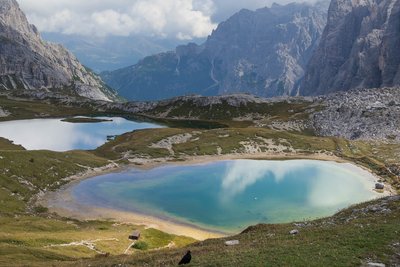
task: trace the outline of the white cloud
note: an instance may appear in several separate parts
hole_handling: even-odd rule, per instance
[[[126,0],[95,0],[91,1],[71,0],[43,0],[39,1],[35,0],[19,0],[20,6],[26,13],[31,23],[35,24],[41,31],[48,32],[59,32],[67,34],[75,34],[95,36],[105,36],[109,35],[126,36],[136,34],[154,36],[165,36],[186,39],[205,37],[216,27],[216,23],[212,22],[211,17],[214,11],[214,3],[210,0],[201,1],[199,0],[136,0],[132,1]]]
[[[243,8],[254,10],[261,7],[270,6],[274,1],[283,4],[295,1],[305,1],[314,2],[315,0],[200,0],[92,0],[88,1],[78,0],[17,0],[28,16],[29,20],[38,27],[40,31],[49,32],[59,32],[69,34],[75,34],[95,36],[102,36],[115,35],[119,36],[136,35],[158,36],[171,38],[186,39],[206,37],[219,23]]]

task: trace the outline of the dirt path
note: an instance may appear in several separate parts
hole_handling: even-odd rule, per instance
[[[80,246],[83,246],[88,248],[89,249],[94,251],[99,254],[104,254],[106,253],[102,251],[98,249],[97,249],[95,244],[98,242],[105,241],[115,241],[119,242],[120,241],[116,238],[110,238],[106,239],[102,239],[90,240],[85,240],[77,241],[69,243],[61,244],[54,244],[46,246],[45,247],[45,248],[58,247]]]

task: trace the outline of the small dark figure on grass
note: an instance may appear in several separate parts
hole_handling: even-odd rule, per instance
[[[191,252],[189,249],[186,254],[185,254],[181,260],[178,265],[180,265],[189,264],[191,260]]]

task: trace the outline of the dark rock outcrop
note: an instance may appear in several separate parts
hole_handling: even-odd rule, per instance
[[[140,100],[148,100],[163,99],[181,95],[194,94],[199,94],[207,96],[213,95],[239,93],[249,93],[260,96],[276,96],[297,94],[293,89],[298,81],[304,75],[304,69],[317,45],[326,21],[326,4],[318,3],[313,6],[306,4],[293,3],[283,6],[275,4],[270,8],[264,8],[254,11],[242,10],[220,24],[203,45],[190,44],[177,47],[175,51],[156,55],[144,59],[134,66],[102,74],[103,79],[123,96],[129,99]]]
[[[304,95],[312,95],[325,94],[336,91],[344,91],[357,88],[371,88],[392,87],[400,84],[400,0],[332,0],[328,13],[328,21],[319,45],[311,59],[300,87],[300,93]]]
[[[16,0],[0,0],[0,90],[35,90],[39,89],[60,91],[66,94],[73,94],[97,100],[111,101],[116,99],[116,93],[111,90],[102,82],[101,78],[85,68],[72,54],[60,45],[53,44],[44,42],[35,26],[29,24],[25,15],[20,9]]]

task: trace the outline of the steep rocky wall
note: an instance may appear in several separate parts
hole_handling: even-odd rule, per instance
[[[16,0],[0,0],[0,89],[6,90],[21,89],[43,89],[47,90],[60,89],[67,89],[79,95],[93,99],[110,101],[116,98],[115,93],[107,88],[99,77],[87,69],[68,51],[60,45],[48,43],[42,40],[35,26],[29,24],[24,14],[20,9]]]
[[[300,87],[300,93],[304,95],[317,95],[337,91],[343,91],[358,88],[375,88],[396,86],[400,84],[400,0],[385,0],[381,1],[371,0],[332,0],[328,13],[328,20],[318,48],[311,59]]]

